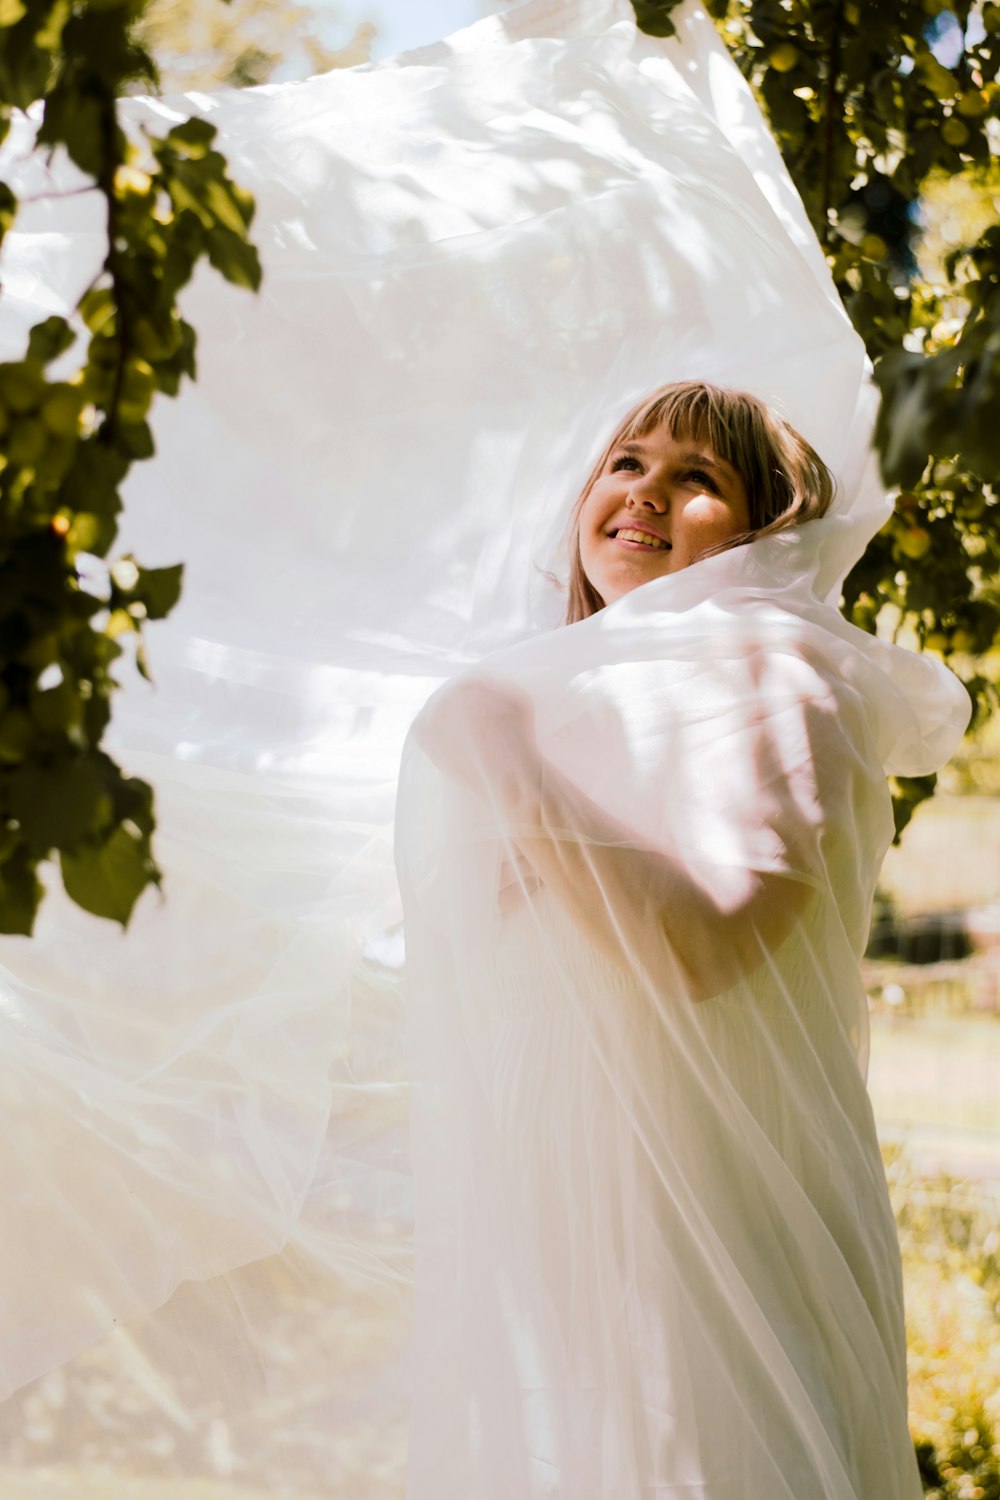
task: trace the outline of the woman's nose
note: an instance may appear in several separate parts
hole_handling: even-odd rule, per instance
[[[669,501],[665,486],[658,485],[650,480],[648,476],[644,476],[631,486],[627,499],[628,504],[652,509],[661,513],[667,509]]]

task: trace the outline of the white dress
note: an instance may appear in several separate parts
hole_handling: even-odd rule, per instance
[[[744,1011],[767,1000],[752,984],[708,1004],[698,1014],[704,1040],[718,1066],[718,1087],[732,1089],[747,1111],[743,1151],[716,1129],[687,1067],[666,1046],[648,1051],[628,1029],[629,1009],[643,1006],[643,991],[586,946],[545,892],[536,899],[546,936],[527,912],[511,913],[479,1002],[484,1014],[467,1037],[486,1149],[465,1161],[468,1178],[457,1183],[453,1276],[441,1273],[449,1295],[424,1313],[411,1436],[411,1498],[476,1496],[478,1500],[626,1500],[651,1495],[717,1500],[921,1495],[906,1423],[905,1340],[898,1245],[867,1093],[855,1057],[818,996],[803,1030],[774,1021],[767,1055]],[[657,1177],[639,1134],[620,1131],[622,1106],[589,1035],[601,1017],[654,1083],[675,1165],[691,1191],[681,1199]],[[726,1274],[740,1281],[739,1316],[697,1249],[703,1238],[724,1246]],[[785,1101],[784,1080],[806,1077],[817,1107],[807,1122]],[[627,1151],[601,1152],[604,1135],[630,1141]],[[493,1185],[488,1208],[481,1202],[484,1178]],[[581,1005],[560,998],[570,982]]]
[[[819,701],[788,706],[812,681],[792,653],[771,678],[746,670],[753,701],[740,699],[743,646],[752,663],[758,611],[745,605],[737,634],[706,634],[693,720],[669,705],[672,671],[691,689],[687,634],[676,662],[652,584],[644,586],[622,620],[619,606],[489,665],[504,680],[533,683],[542,750],[558,755],[558,667],[609,640],[598,702],[593,684],[562,744],[582,786],[635,830],[634,846],[697,870],[720,907],[738,847],[750,866],[811,887],[789,930],[722,991],[698,999],[667,967],[672,928],[632,929],[600,857],[607,847],[565,800],[552,836],[584,856],[572,877],[587,889],[575,919],[546,884],[492,917],[478,910],[496,878],[487,827],[494,821],[501,850],[526,833],[453,791],[455,823],[448,827],[449,798],[432,766],[434,720],[418,719],[398,806],[398,847],[407,927],[417,1244],[409,1500],[639,1500],[647,1495],[711,1499],[917,1500],[922,1491],[907,1425],[906,1354],[900,1255],[865,1077],[868,1010],[859,971],[872,884],[892,829],[886,786],[839,673],[828,676],[837,710],[806,754],[800,726]],[[601,715],[624,681],[620,723],[636,694],[643,699],[641,740],[614,742]],[[623,932],[624,966],[588,940],[587,923],[603,904]],[[656,818],[656,789],[667,767],[682,805]],[[660,655],[637,664],[633,648],[648,616]],[[753,745],[762,725],[781,769],[765,774]],[[735,917],[705,918],[705,940],[725,944]],[[624,782],[646,819],[625,818]],[[725,781],[721,766],[733,757],[750,769]],[[692,632],[699,610],[670,624]],[[717,558],[719,577],[742,562]]]

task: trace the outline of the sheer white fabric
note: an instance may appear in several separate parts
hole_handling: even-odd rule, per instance
[[[965,725],[965,696],[943,669],[853,632],[834,610],[841,577],[888,512],[867,458],[872,405],[863,356],[773,145],[707,17],[689,3],[673,42],[637,35],[627,0],[532,0],[428,50],[305,83],[177,102],[214,118],[236,176],[257,195],[266,287],[257,300],[200,276],[187,301],[200,335],[198,385],[156,412],[157,460],[129,479],[127,545],[147,564],[188,561],[184,599],[172,618],[148,632],[156,691],[130,680],[114,724],[116,753],[156,786],[166,898],[144,897],[125,938],[49,894],[33,941],[2,941],[3,1244],[4,1477],[40,1492],[108,1471],[230,1492],[383,1499],[420,1500],[630,1500],[641,1495],[916,1498],[920,1489],[907,1437],[899,1258],[864,1084],[867,1013],[857,971],[873,884],[890,829],[883,768],[917,774],[942,763]],[[616,418],[653,385],[694,376],[754,389],[798,426],[838,474],[841,494],[830,517],[643,587],[587,622],[560,629],[566,512]],[[31,321],[70,302],[100,259],[100,218],[86,196],[27,206],[0,262],[3,355],[19,352]],[[32,131],[21,121],[3,155],[27,191],[72,183],[71,172],[17,166]],[[168,124],[172,103],[132,101],[134,124]],[[399,781],[396,853],[407,922],[405,988],[392,828]]]
[[[418,1200],[416,1345],[422,1374],[413,1438],[414,1493],[595,1497],[690,1493],[707,1497],[920,1495],[906,1419],[905,1341],[899,1254],[866,1086],[867,1004],[859,973],[876,876],[893,828],[883,766],[909,705],[829,606],[817,606],[789,569],[799,549],[776,536],[640,588],[588,621],[518,647],[439,690],[418,718],[403,762],[398,848],[406,918]]]

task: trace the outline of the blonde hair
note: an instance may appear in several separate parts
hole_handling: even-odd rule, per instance
[[[589,476],[571,514],[569,533],[570,568],[566,624],[581,620],[604,608],[604,601],[584,574],[579,545],[580,513],[589,494],[617,445],[647,435],[662,424],[676,438],[705,442],[740,474],[746,490],[750,513],[750,529],[699,554],[697,560],[825,514],[835,493],[831,472],[808,442],[755,395],[698,381],[664,384],[645,397],[623,417]]]

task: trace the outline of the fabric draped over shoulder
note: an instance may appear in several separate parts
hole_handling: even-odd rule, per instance
[[[213,120],[236,179],[254,193],[265,285],[256,299],[200,273],[183,300],[199,336],[199,381],[153,411],[157,458],[129,475],[121,546],[149,566],[186,561],[182,603],[147,633],[154,688],[125,679],[108,749],[155,787],[164,896],[144,896],[124,937],[49,890],[33,939],[0,939],[0,1085],[10,1146],[0,1167],[4,1478],[40,1494],[120,1474],[167,1492],[368,1500],[638,1500],[638,1496],[915,1500],[920,1490],[906,1435],[900,1266],[865,1082],[867,1007],[856,969],[890,819],[883,773],[924,774],[949,757],[969,714],[964,692],[942,667],[857,633],[836,612],[841,580],[889,512],[869,451],[874,399],[865,359],[774,144],[706,14],[688,0],[668,42],[639,34],[628,0],[530,0],[419,52],[293,85],[123,104],[129,128],[159,131],[192,112]],[[566,515],[615,420],[654,385],[692,377],[752,389],[801,430],[836,473],[839,493],[829,516],[638,589],[592,619],[563,628]],[[104,254],[100,210],[65,162],[30,158],[37,118],[19,117],[0,155],[0,173],[26,200],[0,258],[0,358],[20,356],[31,323],[72,307]]]
[[[867,639],[784,578],[783,538],[773,537],[644,586],[588,620],[499,654],[439,689],[416,719],[403,760],[396,843],[406,923],[417,1207],[416,1355],[422,1378],[412,1442],[412,1494],[617,1497],[689,1490],[713,1500],[766,1496],[918,1496],[921,1490],[907,1424],[905,1338],[898,1248],[867,1091],[868,1008],[860,974],[876,878],[894,828],[881,753],[899,709],[890,678],[877,689]]]

